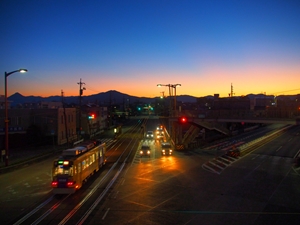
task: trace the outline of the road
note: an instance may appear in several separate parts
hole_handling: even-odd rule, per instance
[[[300,149],[299,136],[299,127],[295,127],[276,139],[233,163],[220,174],[210,172],[203,169],[202,165],[212,158],[205,152],[191,152],[181,153],[177,152],[171,157],[160,157],[157,149],[156,156],[149,159],[144,159],[131,165],[116,186],[107,200],[105,208],[97,213],[90,224],[97,222],[103,224],[298,224],[300,217],[300,191],[299,187],[300,183],[299,174],[297,170],[293,168],[294,157]]]
[[[150,158],[140,158],[138,152],[133,155],[133,159],[126,167],[117,180],[114,186],[110,188],[100,207],[96,209],[85,224],[284,224],[298,224],[300,217],[300,183],[299,170],[293,167],[294,157],[299,151],[300,147],[299,139],[300,127],[293,127],[274,140],[268,143],[249,154],[236,160],[219,173],[203,169],[203,165],[215,158],[215,149],[211,153],[206,149],[183,152],[176,151],[173,156],[161,156],[159,142],[149,140],[152,150]],[[0,175],[0,184],[1,218],[16,216],[30,206],[37,205],[51,194],[50,182],[51,178],[50,171],[51,160],[46,160],[29,167],[6,174]],[[146,130],[155,128],[157,121],[148,121]],[[75,193],[73,199],[81,197]],[[2,224],[9,224],[7,219]]]

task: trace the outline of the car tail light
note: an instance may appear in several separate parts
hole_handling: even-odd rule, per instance
[[[57,187],[58,183],[57,181],[52,181],[51,186],[53,187]]]
[[[72,186],[74,183],[73,181],[68,181],[67,184],[68,187]]]

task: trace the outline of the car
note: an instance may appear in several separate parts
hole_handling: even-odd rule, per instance
[[[153,131],[147,131],[146,136],[147,139],[153,139],[154,138],[154,134]]]
[[[140,153],[140,157],[146,156],[150,157],[151,149],[149,145],[142,144],[144,145],[141,146]]]
[[[162,155],[171,155],[173,154],[173,150],[171,144],[168,142],[163,142],[161,145],[161,151]]]

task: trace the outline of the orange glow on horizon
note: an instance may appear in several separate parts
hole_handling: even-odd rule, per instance
[[[218,94],[222,97],[227,97],[231,90],[231,83],[233,87],[234,96],[244,96],[248,94],[256,94],[265,93],[268,95],[294,95],[300,93],[299,82],[300,84],[300,66],[295,66],[284,67],[276,66],[271,67],[266,66],[241,68],[229,68],[224,66],[204,68],[201,73],[197,71],[188,73],[180,72],[159,72],[152,74],[151,72],[133,71],[137,73],[131,77],[116,78],[117,75],[108,77],[104,76],[100,77],[93,74],[89,77],[83,77],[82,81],[86,90],[83,91],[83,96],[87,96],[109,91],[114,90],[131,96],[152,98],[161,96],[161,92],[164,92],[165,97],[169,95],[169,91],[168,87],[157,87],[157,84],[182,84],[176,88],[176,95],[188,95],[196,97],[202,97],[210,95]],[[74,96],[79,96],[79,87],[78,83],[81,78],[72,78],[62,75],[59,79],[47,80],[42,77],[35,77],[31,75],[27,77],[9,77],[8,88],[8,96],[17,92],[25,96],[39,96],[43,97],[56,96],[61,96],[62,90],[65,97]]]

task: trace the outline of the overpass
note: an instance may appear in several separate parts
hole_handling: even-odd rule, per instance
[[[296,125],[300,124],[300,117],[288,118],[267,118],[265,117],[261,118],[257,117],[247,118],[208,118],[186,117],[187,122],[190,126],[183,136],[182,129],[182,125],[178,122],[180,117],[173,117],[169,118],[169,123],[173,130],[170,132],[172,141],[177,149],[183,149],[188,148],[189,144],[193,142],[198,135],[201,130],[213,130],[221,133],[226,136],[230,136],[235,134],[238,132],[231,129],[228,129],[226,125],[230,123],[231,124],[277,124]]]
[[[186,116],[189,126],[190,125],[188,130],[183,135],[182,124],[178,123],[180,116],[176,117],[163,117],[151,115],[151,118],[156,119],[160,119],[165,120],[169,124],[168,129],[168,135],[171,141],[177,149],[181,149],[188,148],[191,143],[192,143],[202,130],[216,131],[226,136],[230,136],[236,134],[233,130],[229,130],[226,126],[228,123],[237,124],[277,124],[296,125],[300,125],[300,117],[280,118],[254,117],[222,117],[214,118],[210,117],[204,118],[198,118],[194,116]],[[145,116],[135,116],[136,119],[140,118],[145,118]],[[251,128],[247,128],[247,130],[251,130]]]

